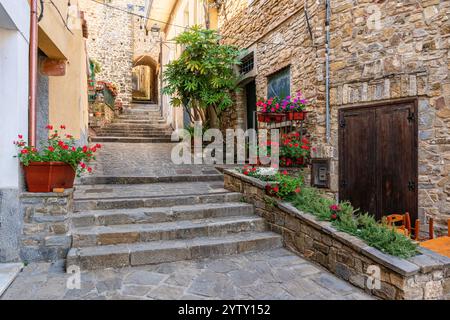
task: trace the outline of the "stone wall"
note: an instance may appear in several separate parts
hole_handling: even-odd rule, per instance
[[[134,60],[138,55],[148,54],[156,61],[158,61],[159,49],[159,45],[155,45],[155,38],[154,40],[150,31],[147,35],[145,28],[145,23],[139,16],[135,16],[119,10],[111,8],[116,7],[126,11],[132,12],[137,15],[145,16],[144,8],[145,0],[111,0],[105,3],[108,5],[97,4],[89,0],[80,0],[80,7],[85,13],[89,31],[89,37],[87,41],[87,45],[89,57],[99,61],[103,70],[96,76],[97,80],[101,80],[116,83],[119,87],[119,92],[118,99],[123,102],[123,106],[126,108],[132,100],[132,69]]]
[[[21,250],[20,254],[22,261],[28,262],[37,261],[55,261],[61,259],[65,259],[71,246],[72,239],[69,233],[69,216],[73,209],[73,190],[69,189],[61,193],[31,193],[25,192],[20,195],[20,211],[24,221],[21,242]]]
[[[450,259],[421,248],[421,254],[408,259],[400,259],[384,253],[365,244],[362,240],[333,228],[329,222],[318,221],[313,215],[299,211],[291,205],[266,196],[265,191],[265,183],[261,181],[230,170],[224,170],[225,188],[235,192],[243,193],[245,201],[254,204],[256,213],[266,219],[269,229],[282,235],[284,246],[296,253],[323,266],[341,278],[364,290],[368,293],[383,299],[450,299]],[[370,270],[375,267],[379,269],[380,286],[369,286],[367,280],[371,274]]]
[[[450,107],[450,62],[450,23],[448,17],[450,2],[445,0],[381,1],[377,3],[361,0],[337,0],[331,2],[332,7],[330,57],[331,139],[327,144],[325,135],[325,1],[305,0],[255,0],[250,3],[245,0],[230,0],[222,4],[218,23],[225,42],[244,48],[255,48],[257,97],[265,97],[267,93],[267,77],[286,66],[291,66],[291,93],[301,90],[310,102],[308,125],[313,144],[318,148],[314,156],[331,158],[331,191],[338,192],[338,110],[345,107],[411,97],[417,98],[419,102],[419,217],[423,221],[428,217],[434,217],[438,233],[443,233],[450,215],[450,135],[449,131]],[[245,105],[238,100],[230,121],[224,121],[235,127]],[[312,37],[308,29],[305,17],[305,1],[308,8]]]

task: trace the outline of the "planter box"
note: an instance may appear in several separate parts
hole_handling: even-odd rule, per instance
[[[292,111],[288,113],[288,120],[293,121],[302,121],[306,119],[307,112],[305,111],[299,111],[301,112],[296,111]]]
[[[321,265],[339,277],[364,290],[368,293],[383,299],[450,299],[450,258],[445,257],[420,247],[421,254],[408,259],[403,259],[395,257],[369,246],[360,239],[343,232],[338,231],[332,227],[331,223],[317,220],[313,215],[301,212],[290,204],[268,197],[265,190],[266,183],[257,179],[243,175],[233,170],[224,170],[225,188],[235,192],[243,193],[245,200],[255,206],[256,213],[266,219],[270,229],[282,235],[284,244],[288,249],[312,261]],[[379,287],[368,287],[368,280],[372,275],[370,268],[374,268],[380,271]]]
[[[260,122],[269,123],[280,123],[286,121],[287,115],[286,113],[268,113],[258,112],[257,114],[259,123]]]
[[[54,188],[61,188],[68,189],[73,188],[73,185],[75,177],[75,170],[69,165],[63,162],[31,162],[28,166],[24,166],[25,177],[28,191],[31,192],[52,192]]]

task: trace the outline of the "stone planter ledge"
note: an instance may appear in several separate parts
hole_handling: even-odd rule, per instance
[[[257,214],[265,218],[272,231],[282,234],[285,246],[295,252],[303,255],[307,258],[319,263],[335,274],[372,294],[385,299],[450,299],[450,259],[423,248],[419,248],[419,254],[409,259],[403,259],[385,253],[368,245],[362,240],[354,236],[337,230],[328,221],[320,221],[311,214],[300,211],[289,203],[272,198],[268,201],[269,197],[265,194],[266,182],[242,174],[234,170],[224,169],[225,188],[243,193],[246,201],[255,205]],[[382,270],[381,274],[382,290],[367,290],[365,282],[368,276],[365,269],[369,265],[380,265]]]

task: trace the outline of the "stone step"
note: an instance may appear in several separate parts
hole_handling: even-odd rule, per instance
[[[179,195],[161,196],[149,197],[127,198],[116,198],[106,199],[98,198],[76,199],[74,202],[74,212],[80,212],[94,210],[122,209],[124,208],[129,209],[146,208],[165,207],[202,204],[220,203],[231,202],[239,202],[242,198],[242,194],[229,192],[216,192],[218,193],[204,194],[193,194]]]
[[[123,137],[144,138],[159,138],[163,137],[166,138],[170,138],[172,134],[168,133],[160,133],[162,132],[155,133],[151,133],[129,132],[117,132],[99,131],[96,136],[99,137],[112,137],[110,136],[119,137]]]
[[[157,183],[180,182],[195,182],[218,181],[223,181],[223,175],[218,172],[217,173],[205,174],[198,175],[188,174],[182,174],[171,176],[172,175],[164,176],[119,176],[86,176],[79,178],[79,184],[88,185],[114,185],[137,184],[150,184]]]
[[[253,216],[254,212],[254,207],[249,204],[241,202],[230,202],[228,203],[211,203],[191,205],[164,207],[149,208],[127,209],[100,210],[80,212],[73,216],[71,220],[74,227],[103,226],[112,225],[157,223],[212,218],[238,216],[245,216],[249,215]]]
[[[98,136],[99,135],[115,136],[117,135],[122,136],[122,134],[129,134],[132,136],[133,134],[140,135],[145,135],[156,136],[154,135],[163,136],[171,136],[173,132],[169,131],[157,130],[152,131],[148,130],[149,131],[135,130],[124,130],[102,129],[104,130],[99,130],[96,132]]]
[[[170,126],[163,124],[154,125],[150,124],[138,124],[116,123],[112,123],[105,127],[105,129],[113,129],[134,130],[146,130],[150,129],[155,130],[171,130]]]
[[[92,137],[92,142],[109,142],[130,143],[168,143],[172,142],[170,136],[162,137],[154,137],[150,138],[144,137],[130,137],[110,136],[95,136],[97,137]]]
[[[164,121],[166,120],[159,115],[121,115],[113,119],[118,120],[141,120],[160,121]]]
[[[96,226],[76,228],[72,229],[72,247],[86,247],[144,242],[168,240],[191,239],[198,237],[212,237],[223,236],[229,234],[235,234],[240,232],[261,231],[265,231],[265,223],[264,219],[256,216],[251,217],[247,216],[237,216],[233,217],[227,217],[200,219],[181,221],[146,224],[134,224],[103,226]]]
[[[156,241],[144,243],[138,243],[75,248],[71,249],[67,257],[67,266],[79,266],[81,270],[88,270],[106,268],[115,268],[154,264],[184,260],[198,259],[256,251],[278,248],[282,245],[281,237],[275,233],[269,232],[242,232],[244,233],[234,234],[218,237],[203,237],[186,240],[178,240]]]
[[[115,124],[164,124],[167,122],[163,119],[120,119],[116,118],[113,122]]]

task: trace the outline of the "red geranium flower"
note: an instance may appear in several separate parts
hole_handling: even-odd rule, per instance
[[[85,169],[86,168],[86,164],[82,162],[80,162],[80,164],[81,168]]]
[[[83,146],[82,150],[85,154],[88,150],[88,147],[87,146]]]
[[[49,145],[48,149],[51,153],[52,152],[55,150],[54,147],[50,146]]]
[[[20,153],[24,154],[28,154],[28,150],[26,149],[24,149],[20,151],[22,152]]]
[[[65,125],[61,125],[60,128],[61,129],[66,129],[66,126]]]
[[[19,133],[18,137],[19,139],[23,139],[23,135],[20,135]]]
[[[46,129],[51,130],[53,130],[53,126],[52,125],[48,125],[47,124]]]

